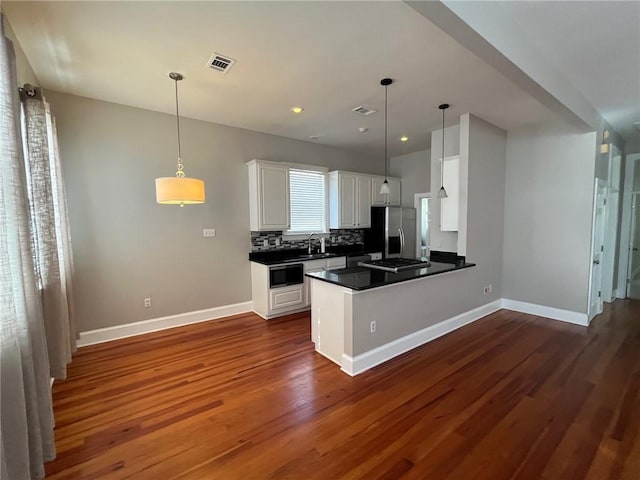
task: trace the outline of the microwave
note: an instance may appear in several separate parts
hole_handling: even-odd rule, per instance
[[[269,267],[269,284],[270,288],[275,288],[292,285],[301,284],[304,282],[304,270],[302,262],[295,264],[291,264]]]

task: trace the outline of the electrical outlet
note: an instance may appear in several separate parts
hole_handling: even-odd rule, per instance
[[[371,333],[375,333],[376,331],[376,321],[371,321],[370,324],[370,331]]]
[[[483,292],[486,296],[486,294],[490,293],[491,290],[489,286],[485,286],[483,289]]]
[[[144,307],[146,308],[150,308],[151,306],[151,299],[152,298],[148,297],[144,299]]]
[[[203,228],[202,231],[202,236],[206,238],[209,237],[215,237],[216,235],[216,229],[214,228]]]
[[[489,283],[488,288],[489,293],[492,293],[492,284],[490,284]]]
[[[264,239],[263,242],[263,247],[268,247],[269,245],[268,239]]]

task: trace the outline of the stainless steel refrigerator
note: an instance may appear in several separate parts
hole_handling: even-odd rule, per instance
[[[382,206],[372,206],[371,211],[371,228],[364,231],[364,246],[370,252],[381,252],[384,258],[416,258],[416,208],[409,208]]]

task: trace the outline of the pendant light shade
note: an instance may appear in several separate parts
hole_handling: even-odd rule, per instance
[[[205,202],[205,185],[203,180],[194,178],[182,177],[184,178],[174,177],[161,177],[155,179],[156,187],[156,199],[158,204],[177,204],[181,205],[188,204],[197,204]]]
[[[387,87],[394,81],[390,78],[383,78],[380,83],[385,89],[385,104],[384,127],[384,133],[385,149],[384,153],[385,179],[382,185],[380,190],[380,194],[387,195],[391,193],[389,183],[387,178],[388,170],[387,140],[387,120],[388,106]]]
[[[444,138],[445,132],[445,120],[444,118],[445,114],[445,110],[449,108],[449,104],[441,104],[438,108],[442,110],[442,138],[441,161],[441,187],[437,194],[437,198],[448,198],[448,195],[444,186],[444,170],[445,148]]]
[[[181,155],[180,130],[180,125],[177,82],[183,79],[182,73],[171,72],[169,76],[175,83],[176,115],[177,139],[178,153],[176,177],[164,177],[156,178],[155,182],[156,190],[156,201],[160,204],[176,204],[182,206],[186,204],[200,204],[205,202],[205,185],[203,180],[194,178],[190,178],[185,176],[183,163]]]

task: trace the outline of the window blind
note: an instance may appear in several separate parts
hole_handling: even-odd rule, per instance
[[[290,230],[287,232],[291,234],[299,233],[326,232],[326,201],[325,174],[318,172],[305,170],[289,169],[290,193]]]

